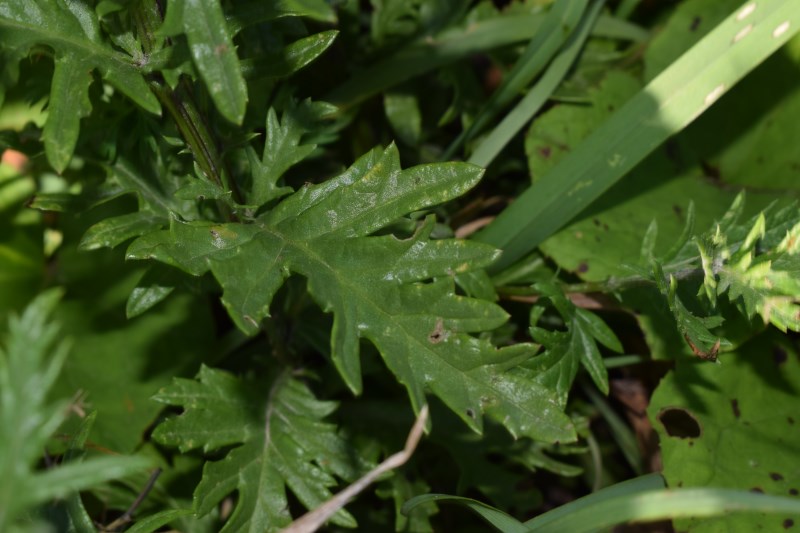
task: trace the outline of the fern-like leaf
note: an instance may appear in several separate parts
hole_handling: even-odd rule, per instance
[[[224,498],[236,490],[239,495],[235,510],[222,529],[223,533],[249,531],[257,523],[260,531],[277,531],[291,522],[286,492],[287,486],[307,508],[314,509],[331,497],[330,487],[337,485],[336,477],[351,481],[369,466],[350,452],[347,441],[339,436],[335,425],[323,421],[336,409],[336,403],[318,401],[304,384],[284,373],[264,384],[246,383],[225,372],[203,367],[198,380],[178,379],[155,397],[156,401],[185,408],[184,414],[160,424],[153,435],[160,443],[176,446],[183,452],[201,448],[205,451],[214,451],[227,446],[236,445],[221,460],[208,462],[194,496],[195,510],[201,515],[207,514]],[[332,520],[337,525],[355,527],[355,521],[347,511],[340,511]]]

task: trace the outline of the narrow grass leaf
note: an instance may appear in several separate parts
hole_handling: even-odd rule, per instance
[[[469,159],[471,163],[484,167],[488,166],[507,144],[541,108],[547,101],[563,79],[578,56],[604,2],[597,1],[592,4],[577,30],[573,34],[563,49],[556,57],[540,80],[528,93],[523,99],[481,143]]]
[[[529,531],[540,533],[553,533],[567,531],[574,533],[590,532],[628,522],[644,522],[676,518],[717,516],[734,512],[781,513],[800,515],[800,502],[795,498],[767,495],[749,491],[741,491],[725,489],[680,489],[676,490],[656,490],[618,496],[598,502],[589,500],[591,496],[575,501],[570,513],[548,523],[539,525],[528,522]]]
[[[481,130],[515,97],[540,73],[573,31],[586,7],[589,0],[556,3],[549,11],[540,31],[534,35],[523,54],[501,84],[468,127],[453,141],[440,159],[449,160],[461,146]]]
[[[579,213],[671,135],[681,130],[709,107],[732,86],[792,37],[800,26],[800,12],[791,0],[776,0],[772,2],[760,2],[755,10],[739,9],[661,74],[594,132],[555,168],[524,193],[491,224],[475,236],[477,240],[490,243],[504,250],[504,254],[492,268],[502,269],[532,250]]]
[[[498,530],[507,533],[525,533],[529,531],[527,527],[511,516],[493,507],[479,501],[468,498],[441,494],[425,494],[413,498],[407,501],[400,511],[407,516],[414,508],[427,503],[452,503],[463,506],[471,510],[480,516]]]

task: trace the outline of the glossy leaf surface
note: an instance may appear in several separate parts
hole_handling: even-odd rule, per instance
[[[572,424],[561,411],[552,393],[505,369],[533,355],[532,346],[524,344],[498,350],[488,340],[468,335],[495,328],[506,322],[507,314],[494,303],[455,295],[452,275],[489,264],[497,254],[490,246],[449,239],[431,240],[432,221],[424,223],[410,239],[369,235],[410,212],[446,201],[473,186],[482,175],[479,168],[457,163],[421,166],[401,171],[395,146],[371,151],[341,175],[322,184],[302,188],[251,225],[173,222],[170,231],[154,232],[133,242],[128,251],[128,258],[160,260],[198,276],[210,270],[223,288],[223,302],[239,328],[251,334],[257,332],[261,320],[267,316],[272,297],[290,272],[306,276],[310,293],[321,307],[334,315],[331,345],[333,361],[348,386],[355,392],[362,391],[359,338],[367,338],[379,349],[387,365],[408,391],[415,412],[423,407],[427,390],[437,395],[474,429],[481,431],[483,412],[504,424],[512,434],[550,441],[574,440]]]

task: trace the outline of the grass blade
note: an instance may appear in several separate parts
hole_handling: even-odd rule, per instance
[[[506,267],[536,247],[580,212],[670,136],[684,128],[701,114],[732,86],[792,37],[800,26],[800,12],[792,0],[773,0],[745,5],[739,9],[650,83],[538,182],[526,191],[492,223],[476,235],[476,239],[493,245],[504,250],[503,256],[492,266],[498,270]]]
[[[468,508],[480,516],[498,530],[507,533],[524,533],[529,530],[527,527],[511,516],[491,506],[476,500],[463,497],[440,494],[423,494],[415,497],[407,501],[402,508],[402,513],[407,515],[412,510],[419,505],[430,502],[443,503],[454,503]]]
[[[599,500],[592,499],[605,491],[601,491],[570,503],[556,510],[570,506],[569,513],[561,513],[557,519],[543,521],[550,513],[545,514],[525,523],[529,530],[539,533],[553,533],[567,531],[578,533],[595,531],[621,523],[651,521],[684,517],[707,517],[736,512],[785,513],[800,516],[800,502],[795,498],[776,496],[759,493],[726,489],[679,489],[675,490],[647,490],[643,492],[630,492]]]
[[[564,48],[555,58],[541,79],[523,99],[481,143],[469,159],[469,162],[484,167],[488,166],[508,143],[541,108],[561,82],[578,56],[603,4],[601,0],[591,6],[587,14]]]
[[[443,161],[451,159],[458,149],[486,126],[492,118],[516,96],[549,62],[579,22],[588,2],[587,0],[571,2],[556,3],[549,11],[540,31],[535,34],[524,52],[502,84],[492,95],[471,124],[453,141],[441,157]]]
[[[326,96],[324,100],[335,104],[340,107],[350,107],[392,86],[475,53],[492,49],[528,39],[539,32],[546,17],[542,12],[530,15],[509,17],[503,16],[475,23],[463,28],[457,28],[446,30],[435,37],[422,39],[393,55],[357,73]]]

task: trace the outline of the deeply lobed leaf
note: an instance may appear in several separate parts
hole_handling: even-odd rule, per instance
[[[223,302],[239,328],[250,334],[257,332],[260,320],[268,316],[270,302],[285,278],[294,273],[307,277],[309,291],[320,306],[334,315],[331,343],[333,361],[351,391],[362,391],[359,338],[369,339],[378,349],[386,363],[407,390],[416,412],[425,404],[425,392],[432,391],[474,429],[481,432],[483,412],[503,423],[512,434],[550,441],[573,441],[574,429],[550,390],[506,369],[533,355],[533,345],[521,344],[498,350],[488,341],[468,334],[497,328],[508,319],[504,311],[491,302],[456,295],[452,276],[489,264],[498,254],[491,246],[451,239],[431,240],[432,220],[426,221],[412,237],[402,240],[391,235],[369,236],[404,215],[456,197],[475,184],[483,172],[475,166],[457,163],[425,165],[401,171],[395,146],[383,150],[372,150],[339,176],[321,184],[303,187],[253,224],[193,222],[173,221],[171,229],[143,236],[130,245],[128,258],[138,259],[154,258],[198,276],[210,270],[223,288]]]
[[[287,486],[307,508],[314,509],[331,497],[330,488],[338,484],[334,476],[352,481],[366,465],[363,460],[353,456],[347,441],[338,435],[336,425],[322,421],[336,408],[335,403],[318,401],[305,384],[284,373],[264,384],[246,383],[223,371],[202,367],[198,380],[177,379],[155,397],[156,401],[185,408],[184,413],[159,425],[153,436],[161,443],[176,446],[185,451],[201,448],[210,452],[231,445],[236,445],[222,460],[206,463],[202,480],[195,491],[194,506],[199,515],[208,514],[223,498],[238,490],[239,496],[235,509],[222,530],[226,533],[249,531],[256,525],[263,531],[277,531],[291,522],[286,492]],[[335,524],[351,527],[357,525],[351,515],[341,510],[333,519]]]

